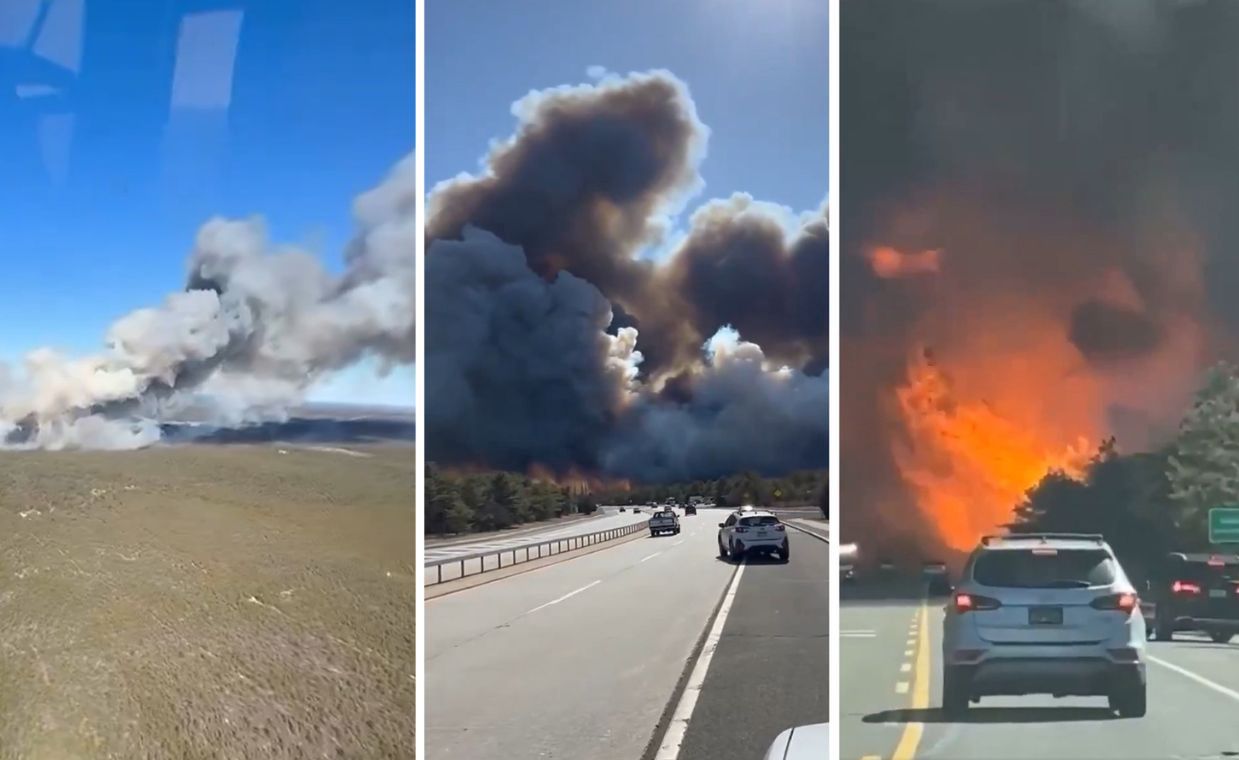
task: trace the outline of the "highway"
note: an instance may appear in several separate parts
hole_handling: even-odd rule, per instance
[[[940,643],[943,599],[922,603],[915,593],[894,594],[862,589],[843,591],[840,613],[840,739],[843,760],[981,759],[1028,760],[1051,758],[1134,760],[1209,759],[1239,756],[1239,645],[1217,645],[1182,633],[1174,641],[1148,643],[1148,715],[1139,719],[1120,719],[1107,711],[1105,698],[1070,698],[1034,697],[982,699],[961,722],[950,722],[939,712],[941,681]]]
[[[505,549],[543,541],[570,537],[647,521],[651,513],[650,509],[644,509],[643,513],[619,512],[617,507],[605,507],[600,509],[600,515],[563,524],[540,526],[486,534],[482,536],[444,541],[429,541],[425,551],[425,561],[429,563],[433,561]]]
[[[828,552],[824,542],[792,530],[792,559],[788,565],[758,558],[739,565],[717,558],[716,525],[726,512],[703,509],[698,516],[683,517],[680,536],[646,537],[426,601],[426,745],[428,759],[517,760],[541,758],[628,760],[654,757],[670,725],[675,760],[702,760],[715,757],[760,758],[775,735],[791,725],[826,721]],[[698,649],[710,653],[703,681],[695,682]],[[698,647],[717,626],[717,646]]]

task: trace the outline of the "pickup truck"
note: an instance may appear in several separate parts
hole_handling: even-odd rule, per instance
[[[675,511],[670,509],[665,509],[654,514],[649,521],[648,524],[651,536],[657,536],[664,533],[669,533],[674,535],[680,533],[680,527],[678,517]]]

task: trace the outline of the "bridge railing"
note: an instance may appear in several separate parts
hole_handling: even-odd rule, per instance
[[[440,559],[426,562],[425,584],[429,586],[495,571],[516,565],[582,549],[648,530],[648,521],[642,521],[628,525],[582,534],[543,540],[524,544]]]

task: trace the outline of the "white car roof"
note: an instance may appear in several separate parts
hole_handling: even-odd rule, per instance
[[[821,723],[795,727],[784,731],[774,741],[765,756],[765,760],[830,760],[830,724]]]
[[[1099,549],[1108,550],[1109,546],[1101,536],[1080,534],[1013,534],[1004,536],[988,536],[982,539],[981,548],[988,550],[1027,550],[1038,547],[1056,549]]]
[[[742,508],[741,510],[737,510],[734,514],[744,517],[765,516],[778,517],[774,513],[766,510],[758,510],[751,508]]]

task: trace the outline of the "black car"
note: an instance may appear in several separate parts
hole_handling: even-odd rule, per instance
[[[1170,641],[1176,632],[1200,632],[1208,635],[1216,643],[1227,643],[1239,630],[1239,555],[1173,553],[1168,556],[1149,582],[1147,599],[1152,602],[1152,632],[1158,640]]]
[[[928,594],[932,596],[946,596],[951,593],[952,587],[947,567],[944,562],[936,561],[928,561],[923,564],[922,571],[922,578],[926,582]]]
[[[684,511],[685,515],[697,515],[697,506],[690,504],[684,507]]]

